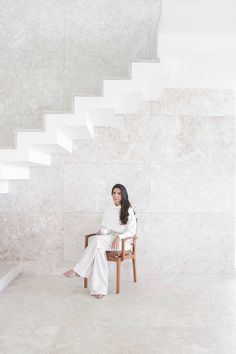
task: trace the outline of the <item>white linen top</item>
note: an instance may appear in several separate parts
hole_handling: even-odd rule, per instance
[[[114,202],[113,204],[106,207],[103,216],[101,224],[100,223],[100,228],[106,228],[119,235],[120,238],[132,237],[136,234],[136,230],[137,226],[136,219],[133,209],[129,206],[128,212],[129,214],[127,224],[121,224],[120,217],[120,211],[121,207],[120,205],[116,206]]]

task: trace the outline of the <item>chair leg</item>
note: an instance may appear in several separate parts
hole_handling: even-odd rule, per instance
[[[118,261],[116,263],[116,294],[119,294],[120,292],[120,274],[121,262],[119,258]]]
[[[138,281],[137,280],[137,276],[136,265],[136,258],[132,258],[133,270],[133,274],[134,282]]]
[[[88,279],[86,278],[84,278],[84,288],[87,288],[88,286]]]

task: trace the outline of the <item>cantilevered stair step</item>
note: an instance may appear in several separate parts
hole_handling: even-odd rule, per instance
[[[157,75],[170,75],[172,71],[172,67],[174,64],[173,60],[171,60],[167,58],[163,60],[159,59],[161,60],[158,62],[151,62],[153,63],[145,62],[133,62],[131,65],[131,77],[132,79],[143,78],[146,76]]]
[[[24,165],[33,166],[39,164],[50,166],[51,161],[51,153],[61,153],[67,151],[71,152],[72,148],[72,139],[90,139],[94,137],[93,127],[89,118],[87,118],[85,122],[80,122],[78,118],[70,114],[46,114],[45,121],[45,131],[26,131],[18,130],[17,135],[17,149],[0,149],[0,161],[5,162],[20,162],[26,164]]]
[[[141,99],[144,101],[158,100],[162,91],[164,87],[168,87],[168,83],[170,79],[170,75],[172,63],[167,60],[162,61],[164,62],[154,63],[132,63],[132,67],[131,71],[132,75],[132,79],[136,82],[142,81],[142,85],[141,89],[142,91],[142,95]]]
[[[123,80],[117,80],[119,79],[111,80],[103,80],[103,94],[105,98],[114,96],[114,98],[118,95],[123,92],[131,91],[133,92],[142,90],[142,86],[143,78],[141,77],[134,80],[135,79]],[[115,99],[113,102],[113,100],[110,102],[115,103]]]
[[[23,270],[23,263],[18,261],[0,261],[0,292],[8,286]]]
[[[88,115],[82,118],[80,118],[78,114],[49,114],[49,113],[45,115],[45,129],[49,134],[49,132],[53,133],[57,130],[62,133],[63,133],[68,137],[72,139],[89,139],[94,138],[94,130],[92,122]]]
[[[94,137],[93,126],[89,117],[85,117],[84,119],[81,119],[77,116],[73,114],[46,114],[45,121],[45,131],[18,131],[17,138],[17,147],[21,150],[26,150],[32,146],[42,151],[49,153],[58,153],[67,151],[72,153],[73,147],[72,139],[89,139]]]
[[[50,153],[47,153],[41,150],[36,148],[36,147],[31,146],[27,149],[22,150],[18,149],[0,149],[0,161],[3,162],[19,162],[24,165],[27,166],[44,165],[49,166],[51,163],[51,157]]]
[[[19,163],[15,162],[0,162],[0,180],[22,180],[29,179],[30,177],[30,168]]]
[[[142,96],[142,81],[138,82],[134,82],[133,80],[103,80],[103,90],[104,98],[108,100],[114,108],[116,114],[133,114],[138,112],[140,108]]]
[[[120,106],[122,101],[119,97],[120,95],[124,98],[127,94],[130,100],[137,98],[132,98],[132,92],[137,95],[137,92],[142,92],[141,99],[143,100],[158,99],[160,95],[160,89],[162,90],[167,81],[169,77],[169,71],[170,63],[165,61],[164,63],[156,62],[158,63],[132,63],[131,72],[131,80],[103,80],[103,93],[104,97],[108,99],[115,107],[117,113],[126,113],[125,109],[125,105]]]
[[[25,151],[31,147],[31,146],[36,148],[40,150],[44,147],[43,151],[49,153],[56,153],[68,151],[68,152],[72,152],[72,140],[69,138],[62,132],[56,130],[52,132],[40,131],[42,132],[34,131],[24,131],[18,132],[17,137],[17,149],[22,150],[20,151]]]
[[[91,120],[93,127],[104,126],[115,126],[116,122],[115,110],[111,102],[107,99],[103,97],[95,96],[89,97],[74,97],[74,114],[79,116],[81,119],[85,119],[89,118]]]
[[[5,194],[9,193],[9,184],[8,180],[0,180],[0,194]]]

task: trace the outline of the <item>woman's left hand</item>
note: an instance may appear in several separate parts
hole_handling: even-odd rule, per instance
[[[115,237],[112,242],[112,249],[114,250],[118,250],[119,248],[119,243],[120,239],[119,235],[116,234]]]

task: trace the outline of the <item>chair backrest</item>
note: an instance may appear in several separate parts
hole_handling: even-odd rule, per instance
[[[133,237],[133,238],[132,242],[130,242],[133,246],[134,239],[135,241],[138,237],[137,236],[137,226],[136,227],[136,233]],[[136,225],[139,225],[138,224],[138,219],[135,215],[136,219]]]
[[[138,218],[136,216],[136,232],[135,237],[138,238],[137,236],[138,224]]]

